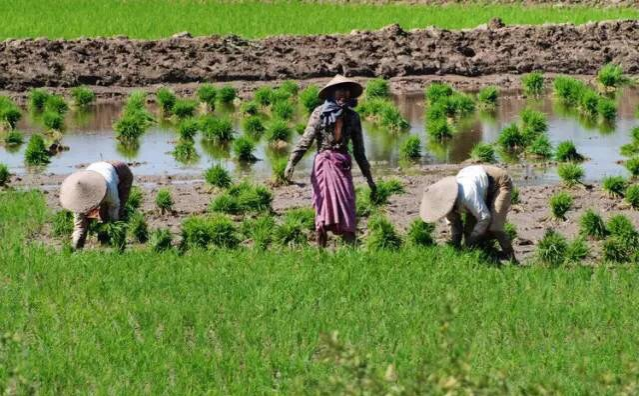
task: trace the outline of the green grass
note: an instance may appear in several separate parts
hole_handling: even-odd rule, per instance
[[[272,5],[250,0],[236,3],[211,0],[186,0],[177,2],[170,0],[141,0],[131,1],[107,0],[99,2],[84,0],[59,0],[54,7],[38,0],[24,0],[17,2],[1,2],[0,13],[5,21],[0,28],[0,39],[45,36],[52,38],[76,38],[82,36],[109,36],[124,34],[134,38],[161,38],[186,30],[195,35],[226,34],[236,34],[247,37],[262,37],[278,34],[316,34],[342,32],[346,33],[354,29],[377,29],[392,23],[399,23],[404,29],[421,28],[432,25],[450,29],[470,28],[487,22],[493,17],[501,17],[506,24],[541,24],[547,22],[562,23],[566,22],[583,23],[590,21],[614,19],[635,19],[639,17],[639,11],[629,8],[600,9],[589,7],[568,7],[562,8],[475,4],[471,5],[427,6],[397,5],[346,5],[275,1]]]

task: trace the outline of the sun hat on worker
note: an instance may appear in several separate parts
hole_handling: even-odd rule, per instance
[[[363,90],[363,86],[354,80],[350,79],[338,74],[321,89],[318,95],[321,100],[326,100],[330,92],[337,86],[342,86],[346,87],[350,90],[351,94],[351,98],[357,98],[362,94]]]
[[[433,184],[425,187],[420,208],[420,216],[424,222],[432,223],[440,219],[448,214],[452,210],[456,200],[459,188],[455,176],[448,176]]]
[[[103,176],[96,172],[92,171],[80,171],[72,174],[63,181],[60,192],[60,202],[63,208],[76,213],[87,213],[98,206],[102,201],[106,195],[107,187],[106,181]]]

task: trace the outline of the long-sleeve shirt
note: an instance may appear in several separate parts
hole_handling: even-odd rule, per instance
[[[96,172],[103,176],[107,185],[106,194],[100,206],[106,206],[106,212],[110,220],[119,220],[120,202],[118,186],[120,181],[116,170],[113,165],[106,162],[96,162],[89,166],[86,170]]]
[[[487,173],[481,165],[465,167],[458,173],[456,177],[459,188],[454,210],[447,217],[447,221],[453,226],[453,240],[461,237],[461,214],[465,212],[470,213],[477,221],[469,237],[471,241],[475,240],[486,232],[491,222],[491,214],[489,209],[486,204],[486,200],[489,186],[489,179]]]
[[[347,109],[342,113],[343,121],[341,135],[340,139],[336,141],[334,132],[335,124],[326,127],[322,127],[320,118],[321,110],[321,105],[311,113],[305,132],[292,151],[289,160],[289,165],[294,166],[299,162],[306,152],[312,145],[313,141],[317,141],[317,151],[332,150],[343,152],[347,152],[349,141],[352,141],[352,145],[353,155],[365,178],[368,180],[372,179],[369,162],[366,157],[360,118],[358,114],[353,110]]]

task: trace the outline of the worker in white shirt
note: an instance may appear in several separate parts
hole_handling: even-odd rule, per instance
[[[118,161],[95,162],[84,170],[73,173],[63,181],[60,192],[60,200],[62,207],[74,213],[74,230],[72,236],[72,248],[77,249],[82,249],[85,243],[90,219],[95,219],[103,221],[118,221],[124,214],[124,209],[130,193],[133,177],[131,170],[126,163]]]
[[[511,241],[505,231],[505,225],[508,212],[510,208],[513,185],[510,176],[503,170],[497,167],[482,165],[476,165],[464,168],[455,176],[447,177],[425,188],[420,210],[420,215],[424,222],[432,223],[444,217],[451,228],[452,243],[459,247],[464,236],[467,246],[473,246],[482,241],[496,239],[502,250],[504,258],[515,261],[515,256]],[[466,213],[466,222],[462,224],[462,213]]]

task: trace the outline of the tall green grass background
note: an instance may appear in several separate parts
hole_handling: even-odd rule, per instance
[[[507,24],[580,23],[610,19],[638,19],[639,10],[631,8],[553,7],[534,7],[518,5],[485,5],[477,4],[438,6],[387,4],[383,5],[313,3],[275,0],[271,2],[245,1],[236,2],[213,0],[135,0],[131,1],[115,0],[60,0],[52,1],[30,0],[11,1],[3,0],[0,4],[0,38],[34,38],[38,37],[63,38],[127,35],[133,38],[148,39],[167,37],[177,32],[188,31],[194,35],[231,34],[252,38],[281,34],[299,34],[346,33],[354,29],[376,29],[392,23],[398,23],[405,29],[422,28],[432,25],[450,29],[471,28],[488,21],[493,17],[501,17]]]

